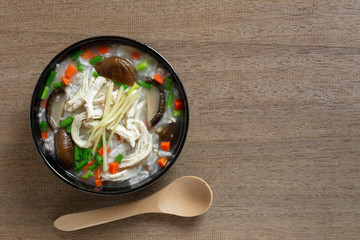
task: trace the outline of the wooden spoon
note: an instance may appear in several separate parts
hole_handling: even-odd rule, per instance
[[[213,195],[211,188],[205,181],[200,178],[192,176],[185,176],[176,180],[158,192],[144,199],[138,201],[120,205],[82,212],[64,215],[55,220],[54,226],[60,230],[65,231],[72,231],[109,222],[145,213],[162,213],[175,215],[185,217],[192,217],[200,215],[204,213],[208,210],[212,203]]]

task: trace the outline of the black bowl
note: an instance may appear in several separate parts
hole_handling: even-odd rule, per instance
[[[189,118],[188,104],[184,88],[178,76],[173,68],[167,60],[160,54],[149,46],[131,39],[115,36],[99,36],[86,39],[73,44],[62,51],[53,58],[43,71],[35,87],[32,98],[30,110],[30,126],[34,142],[40,155],[49,168],[61,179],[75,188],[91,193],[102,195],[116,195],[134,192],[148,186],[153,183],[169,170],[179,156],[185,141],[187,133]],[[50,71],[54,69],[56,64],[61,62],[69,56],[75,53],[78,49],[93,46],[107,44],[118,44],[131,46],[149,54],[165,67],[170,74],[179,91],[184,103],[183,116],[179,138],[172,155],[166,168],[163,168],[144,180],[134,184],[130,184],[129,181],[117,182],[104,182],[102,187],[99,188],[90,183],[80,180],[61,167],[53,155],[48,152],[43,150],[42,144],[43,144],[38,116],[41,99],[41,94],[45,86],[46,81]]]

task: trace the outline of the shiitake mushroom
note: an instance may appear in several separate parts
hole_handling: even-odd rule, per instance
[[[65,94],[64,87],[59,87],[61,88],[56,88],[50,95],[47,101],[46,108],[46,119],[50,127],[54,130],[56,129],[61,117],[63,113],[65,101]]]
[[[72,140],[71,135],[67,133],[65,129],[61,128],[59,128],[55,135],[55,150],[57,159],[62,167],[66,169],[68,169],[72,168],[73,164],[74,152],[74,144]]]
[[[117,82],[131,86],[133,86],[133,85],[136,80],[136,71],[133,65],[129,60],[119,57],[112,57],[104,59],[100,62],[96,63],[94,67],[99,75]]]
[[[177,142],[178,140],[179,134],[179,130],[177,130],[180,126],[180,124],[178,120],[177,122],[173,122],[165,126],[159,135],[159,140],[162,141],[166,141]]]
[[[155,89],[147,90],[146,94],[148,107],[148,111],[149,111],[155,107],[153,106],[157,106],[157,110],[155,115],[152,113],[148,113],[148,118],[149,126],[152,127],[156,125],[161,119],[164,113],[165,109],[165,96],[164,91],[161,85],[155,81],[148,77],[146,82],[157,88],[158,92],[153,90]],[[160,96],[153,96],[157,94]],[[155,116],[150,116],[153,115]]]

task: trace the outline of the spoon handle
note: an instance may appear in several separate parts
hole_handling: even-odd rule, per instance
[[[76,213],[64,215],[55,220],[54,225],[57,229],[64,231],[72,231],[105,223],[118,220],[132,216],[144,213],[153,212],[160,212],[157,206],[157,202],[147,201],[151,199],[147,198],[142,200],[130,203],[114,206],[99,209]]]

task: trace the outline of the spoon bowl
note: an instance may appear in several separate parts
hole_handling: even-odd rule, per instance
[[[113,221],[145,213],[162,213],[175,215],[185,217],[192,217],[200,215],[206,212],[211,206],[213,198],[213,194],[211,188],[203,179],[192,176],[185,176],[174,181],[158,192],[144,199],[135,202],[109,207],[77,213],[64,215],[55,220],[54,226],[60,230],[65,231],[72,231]]]
[[[158,201],[158,206],[161,212],[175,215],[185,217],[190,217],[197,216],[202,214],[208,210],[212,202],[213,196],[211,189],[207,183],[203,179],[196,177],[183,177],[176,180],[162,190],[160,193]]]

